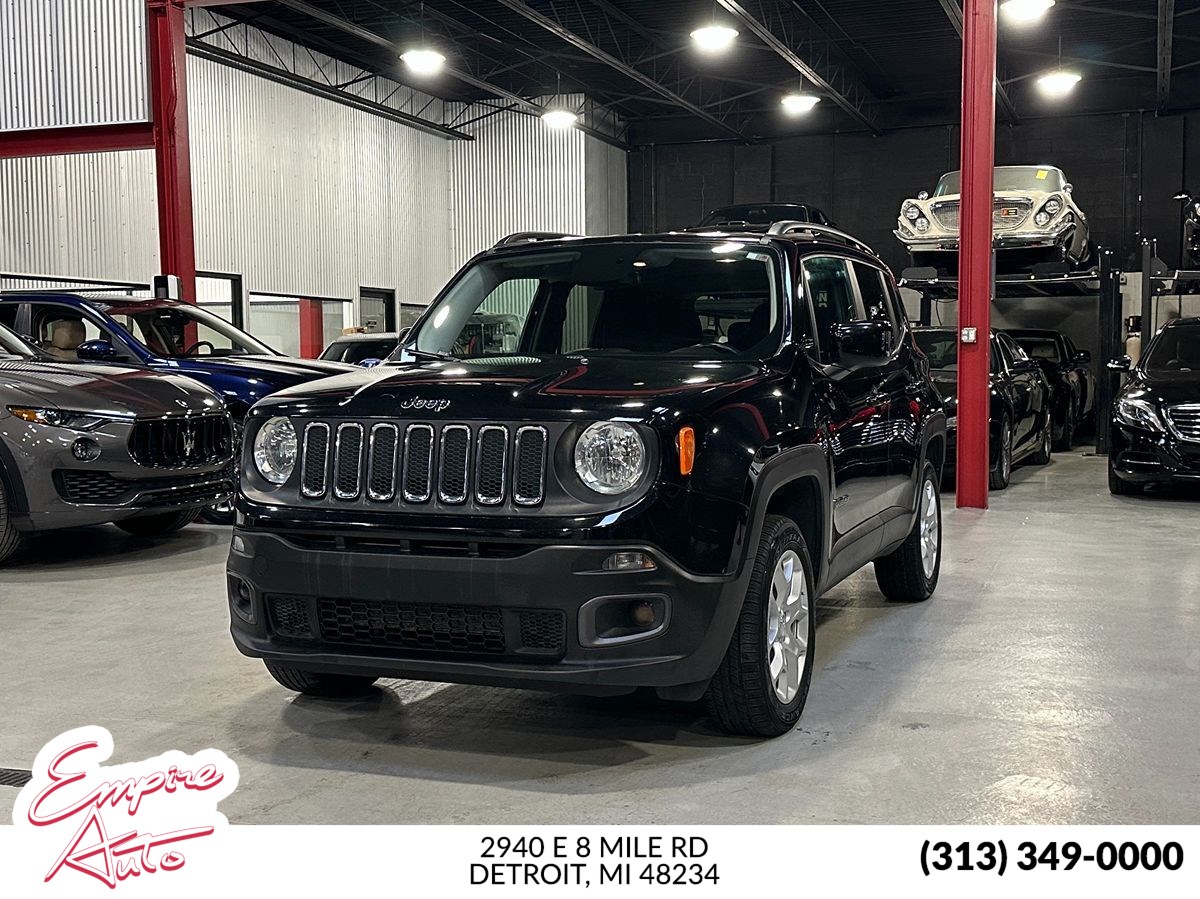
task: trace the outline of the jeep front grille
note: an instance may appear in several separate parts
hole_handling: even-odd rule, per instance
[[[301,470],[301,493],[305,498],[331,501],[382,503],[460,505],[472,500],[481,507],[536,506],[545,500],[549,444],[548,429],[539,425],[508,426],[496,423],[408,423],[310,422],[303,428]]]
[[[1168,406],[1166,411],[1169,421],[1179,438],[1190,441],[1200,441],[1200,404]]]
[[[191,417],[173,417],[136,421],[129,436],[129,450],[133,459],[142,466],[158,468],[183,468],[208,465],[229,460],[233,455],[233,440],[230,419],[227,414],[218,413]]]

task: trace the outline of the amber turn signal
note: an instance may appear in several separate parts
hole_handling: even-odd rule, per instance
[[[687,476],[692,473],[695,457],[695,433],[693,428],[688,425],[679,430],[676,443],[679,454],[679,469],[681,475]]]

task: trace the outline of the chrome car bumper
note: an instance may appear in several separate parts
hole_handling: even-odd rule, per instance
[[[1077,226],[1075,222],[1067,222],[1051,230],[1023,231],[1016,233],[996,234],[993,239],[993,245],[996,250],[1052,248],[1063,245],[1074,233]],[[960,247],[960,239],[958,235],[947,235],[915,237],[904,233],[899,229],[895,229],[892,234],[913,253],[941,252],[957,252]]]

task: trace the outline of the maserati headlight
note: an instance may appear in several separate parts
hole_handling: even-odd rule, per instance
[[[56,409],[8,406],[8,410],[15,417],[28,422],[83,431],[93,430],[114,418],[85,412]]]
[[[903,211],[904,217],[911,221],[915,221],[922,216],[920,208],[914,204],[911,203],[906,205]]]
[[[638,483],[645,471],[646,463],[646,451],[642,438],[633,426],[622,422],[607,421],[596,423],[585,429],[576,442],[574,460],[576,472],[585,485],[597,493],[612,495],[626,492]]]
[[[287,417],[275,417],[268,420],[256,435],[253,449],[254,463],[260,475],[269,482],[276,485],[282,485],[288,480],[295,466],[298,450],[297,433]]]
[[[1158,432],[1163,431],[1163,424],[1158,412],[1154,405],[1146,400],[1134,398],[1120,398],[1116,404],[1116,418],[1124,424]]]

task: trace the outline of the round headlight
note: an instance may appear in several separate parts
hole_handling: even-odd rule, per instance
[[[1062,202],[1057,198],[1051,198],[1042,209],[1051,216],[1055,215],[1062,210],[1063,206]]]
[[[929,230],[930,226],[930,222],[927,218],[921,217],[916,220],[915,225],[918,231],[923,233]]]
[[[259,430],[254,442],[254,461],[259,474],[270,483],[281,486],[288,480],[295,466],[298,448],[297,434],[289,419],[285,417],[275,417],[268,420],[264,426]]]
[[[646,460],[645,445],[636,429],[631,425],[619,422],[607,421],[591,425],[581,434],[575,446],[574,461],[576,472],[585,485],[597,493],[612,495],[623,493],[635,486],[645,472]]]
[[[911,221],[916,221],[921,215],[921,211],[916,205],[908,204],[904,210],[904,216]]]
[[[1046,211],[1041,211],[1035,217],[1035,223],[1040,227],[1045,227],[1050,221],[1051,217]]]

